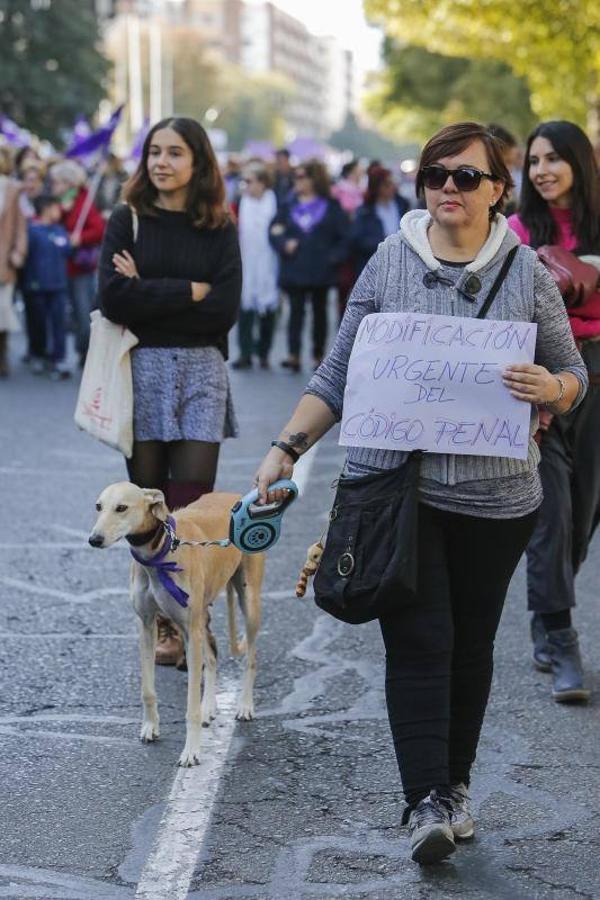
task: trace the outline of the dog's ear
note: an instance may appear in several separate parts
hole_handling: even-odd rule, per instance
[[[169,512],[165,500],[164,493],[158,489],[146,489],[142,489],[147,506],[149,510],[156,519],[162,522],[166,521]]]

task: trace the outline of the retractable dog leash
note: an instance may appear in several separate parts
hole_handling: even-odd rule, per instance
[[[281,479],[269,486],[269,491],[281,489],[289,491],[282,501],[258,506],[259,491],[255,488],[234,504],[231,510],[229,537],[218,540],[192,541],[180,539],[176,536],[173,520],[164,523],[165,530],[169,536],[171,544],[169,549],[174,550],[181,546],[212,546],[227,547],[233,545],[243,552],[248,554],[263,552],[271,548],[280,538],[283,513],[298,496],[298,487],[291,479]]]
[[[283,513],[299,495],[297,485],[289,479],[281,479],[270,486],[270,490],[282,489],[289,491],[282,501],[264,505],[257,505],[259,494],[258,490],[254,489],[233,505],[231,512],[229,538],[198,541],[177,538],[175,520],[170,514],[162,524],[168,539],[152,558],[144,558],[130,546],[130,554],[142,566],[155,570],[163,587],[182,608],[187,608],[189,596],[172,578],[172,573],[183,572],[182,568],[173,561],[166,561],[165,557],[180,546],[203,547],[209,546],[228,547],[232,545],[247,554],[264,552],[276,543],[280,536]]]

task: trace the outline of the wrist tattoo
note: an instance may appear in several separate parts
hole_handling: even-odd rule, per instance
[[[297,433],[289,434],[287,441],[291,446],[297,448],[301,450],[307,450],[309,445],[308,438],[308,434],[303,432],[299,432]]]

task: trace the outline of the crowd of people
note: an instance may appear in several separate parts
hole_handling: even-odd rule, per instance
[[[274,164],[256,158],[221,169],[203,127],[192,119],[172,118],[155,124],[148,133],[136,171],[126,180],[113,160],[101,190],[91,194],[83,167],[69,160],[56,161],[46,172],[34,153],[0,151],[0,372],[7,374],[6,337],[15,324],[15,284],[23,299],[31,370],[60,379],[69,375],[64,344],[68,309],[80,365],[86,360],[90,311],[96,303],[110,320],[130,328],[140,341],[131,353],[134,397],[134,447],[127,465],[130,479],[141,487],[162,489],[172,510],[213,490],[222,440],[239,434],[228,370],[228,336],[237,321],[238,354],[230,365],[236,370],[270,369],[277,313],[287,303],[287,355],[277,364],[292,374],[302,371],[305,312],[311,310],[311,379],[296,409],[258,468],[256,479],[262,501],[282,499],[268,487],[280,477],[292,477],[295,461],[341,418],[350,350],[362,318],[371,312],[419,311],[473,317],[482,298],[497,291],[491,318],[537,323],[536,362],[509,366],[502,375],[507,392],[532,408],[528,454],[525,460],[431,453],[422,462],[419,506],[417,603],[379,618],[386,654],[386,696],[393,739],[405,794],[413,859],[432,863],[454,851],[456,839],[474,833],[467,792],[492,678],[494,640],[511,576],[525,551],[534,665],[552,675],[552,695],[557,702],[589,700],[572,608],[575,604],[575,580],[600,517],[600,291],[560,283],[542,250],[564,250],[575,262],[600,267],[600,181],[592,144],[578,125],[562,121],[542,123],[529,136],[523,151],[503,127],[463,123],[440,130],[423,148],[412,189],[400,190],[396,173],[378,161],[349,160],[334,179],[319,159],[293,161],[286,150],[278,151]],[[404,452],[350,446],[342,477],[366,478],[406,465]],[[160,620],[157,662],[186,666],[181,639],[169,620]],[[331,348],[328,339],[328,297],[335,288],[340,323]]]

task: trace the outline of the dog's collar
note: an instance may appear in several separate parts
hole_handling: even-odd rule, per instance
[[[163,527],[163,523],[159,522],[154,528],[146,532],[135,534],[126,535],[126,539],[131,546],[139,547],[151,542],[155,543],[159,533]]]
[[[160,524],[166,533],[167,539],[155,555],[149,558],[145,558],[140,555],[130,546],[130,552],[134,560],[144,567],[155,569],[160,582],[165,589],[181,607],[187,608],[189,595],[174,582],[170,573],[184,571],[175,561],[165,561],[165,557],[176,549],[179,544],[179,540],[176,535],[176,523],[172,516],[168,516],[165,522]]]

